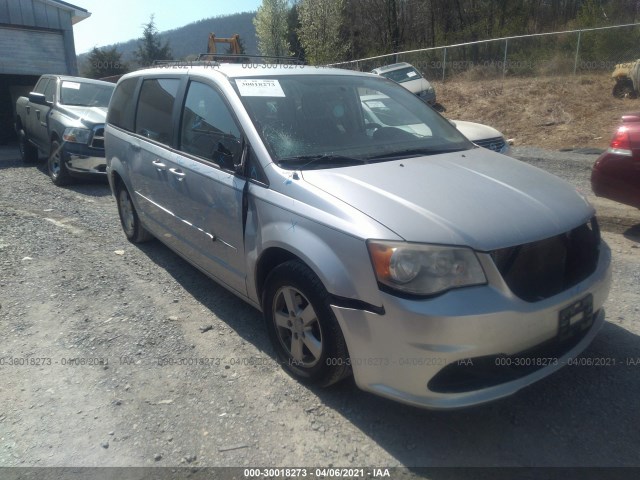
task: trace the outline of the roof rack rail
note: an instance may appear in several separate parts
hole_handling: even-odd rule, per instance
[[[220,62],[209,60],[201,60],[199,57],[198,60],[154,60],[152,66],[171,67],[181,67],[204,66],[219,66]]]
[[[282,64],[288,64],[305,65],[305,62],[296,57],[284,56],[258,55],[245,54],[207,53],[202,53],[198,55],[198,61],[208,60],[209,61],[213,60],[222,63],[259,63]]]

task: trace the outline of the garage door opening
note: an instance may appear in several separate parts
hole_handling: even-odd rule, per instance
[[[14,127],[16,116],[16,112],[15,108],[17,99],[21,96],[26,95],[32,90],[40,76],[28,75],[0,75],[0,145],[4,145],[12,141],[18,139]]]

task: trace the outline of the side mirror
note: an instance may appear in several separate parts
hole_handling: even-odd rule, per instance
[[[51,105],[51,102],[48,102],[44,94],[34,92],[30,92],[28,96],[30,102],[36,104],[40,105],[47,106]]]
[[[223,137],[218,141],[216,149],[213,155],[213,160],[222,168],[236,172],[238,171],[238,166],[235,162],[235,158],[242,160],[243,151],[241,140],[231,137]]]

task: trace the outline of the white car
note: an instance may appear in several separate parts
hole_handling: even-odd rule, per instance
[[[510,146],[503,134],[495,128],[482,124],[472,122],[457,120],[450,121],[464,136],[477,145],[505,155],[510,155]]]
[[[410,63],[402,62],[374,69],[370,72],[382,76],[399,83],[403,87],[411,92],[427,104],[434,106],[436,103],[436,96],[435,89]]]
[[[417,135],[427,136],[431,136],[431,131],[422,123],[414,122],[411,118],[398,117],[394,101],[389,101],[388,97],[381,95],[367,95],[361,97],[367,121],[371,126],[376,126],[387,127],[391,126],[396,127]],[[508,143],[503,134],[497,130],[489,126],[477,123],[458,120],[450,120],[450,122],[468,139],[477,145],[505,155],[510,154],[510,148]],[[399,118],[407,123],[403,126],[397,125]]]

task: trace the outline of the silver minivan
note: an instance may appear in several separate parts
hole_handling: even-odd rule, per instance
[[[601,238],[593,209],[579,192],[561,179],[510,158],[473,145],[445,119],[395,82],[370,74],[303,66],[211,64],[202,66],[167,66],[134,72],[120,78],[109,107],[106,131],[108,175],[126,237],[135,244],[155,237],[212,278],[262,312],[278,360],[289,373],[306,382],[328,385],[352,374],[360,388],[401,402],[431,408],[458,408],[505,397],[559,369],[588,346],[604,322],[603,306],[610,287],[610,251]],[[363,97],[385,99],[376,115],[384,125],[373,122],[363,109]]]

